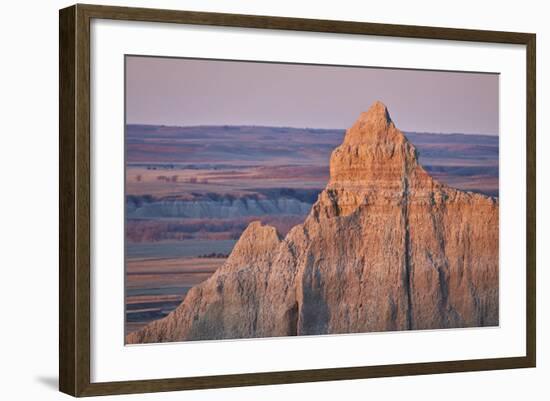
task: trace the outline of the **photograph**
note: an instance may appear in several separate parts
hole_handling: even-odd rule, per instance
[[[276,337],[492,327],[499,326],[499,73],[465,72],[351,66],[125,55],[125,213],[125,345],[135,344]]]

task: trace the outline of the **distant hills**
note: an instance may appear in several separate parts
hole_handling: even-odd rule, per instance
[[[126,133],[126,158],[128,166],[167,166],[189,169],[210,169],[225,170],[258,166],[269,168],[280,165],[279,170],[302,167],[306,170],[291,175],[306,176],[316,175],[317,188],[321,190],[328,177],[328,161],[332,150],[342,142],[346,130],[332,130],[282,127],[230,126],[207,126],[185,127],[128,125]],[[405,134],[408,139],[417,148],[420,160],[427,170],[440,180],[456,188],[498,196],[499,136],[480,135],[420,133],[410,132]]]

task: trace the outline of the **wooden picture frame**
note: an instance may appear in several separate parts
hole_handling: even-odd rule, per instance
[[[59,19],[60,68],[59,73],[60,174],[59,203],[60,245],[59,318],[59,391],[75,396],[85,396],[197,389],[352,379],[534,367],[536,362],[536,347],[535,208],[536,204],[535,147],[536,101],[535,86],[536,62],[535,58],[536,40],[535,34],[338,21],[211,13],[87,5],[79,4],[60,10]],[[250,28],[382,36],[525,45],[526,49],[527,93],[527,109],[526,130],[527,150],[526,283],[526,356],[514,357],[389,365],[227,375],[93,383],[90,378],[91,353],[90,312],[90,120],[90,23],[91,19],[101,19]]]

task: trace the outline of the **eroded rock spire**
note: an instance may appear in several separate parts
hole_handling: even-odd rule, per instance
[[[363,113],[348,131],[342,144],[334,150],[330,162],[330,181],[303,224],[295,227],[281,240],[273,228],[254,223],[246,230],[227,261],[207,280],[190,290],[181,304],[165,318],[151,323],[126,338],[131,343],[348,333],[396,330],[491,326],[499,324],[498,250],[499,242],[499,205],[496,199],[450,188],[433,180],[419,164],[414,147],[394,125],[385,106],[377,101],[367,112]]]

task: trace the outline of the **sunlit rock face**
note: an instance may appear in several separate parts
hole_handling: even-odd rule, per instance
[[[377,101],[368,111],[363,113],[346,133],[343,143],[333,151],[330,161],[330,181],[313,206],[304,223],[295,227],[282,239],[273,227],[254,222],[245,230],[227,261],[210,279],[191,289],[179,307],[163,319],[153,322],[126,338],[129,343],[325,334],[488,326],[499,325],[498,263],[499,207],[497,199],[451,188],[434,180],[419,164],[415,148],[395,126],[386,107]]]

